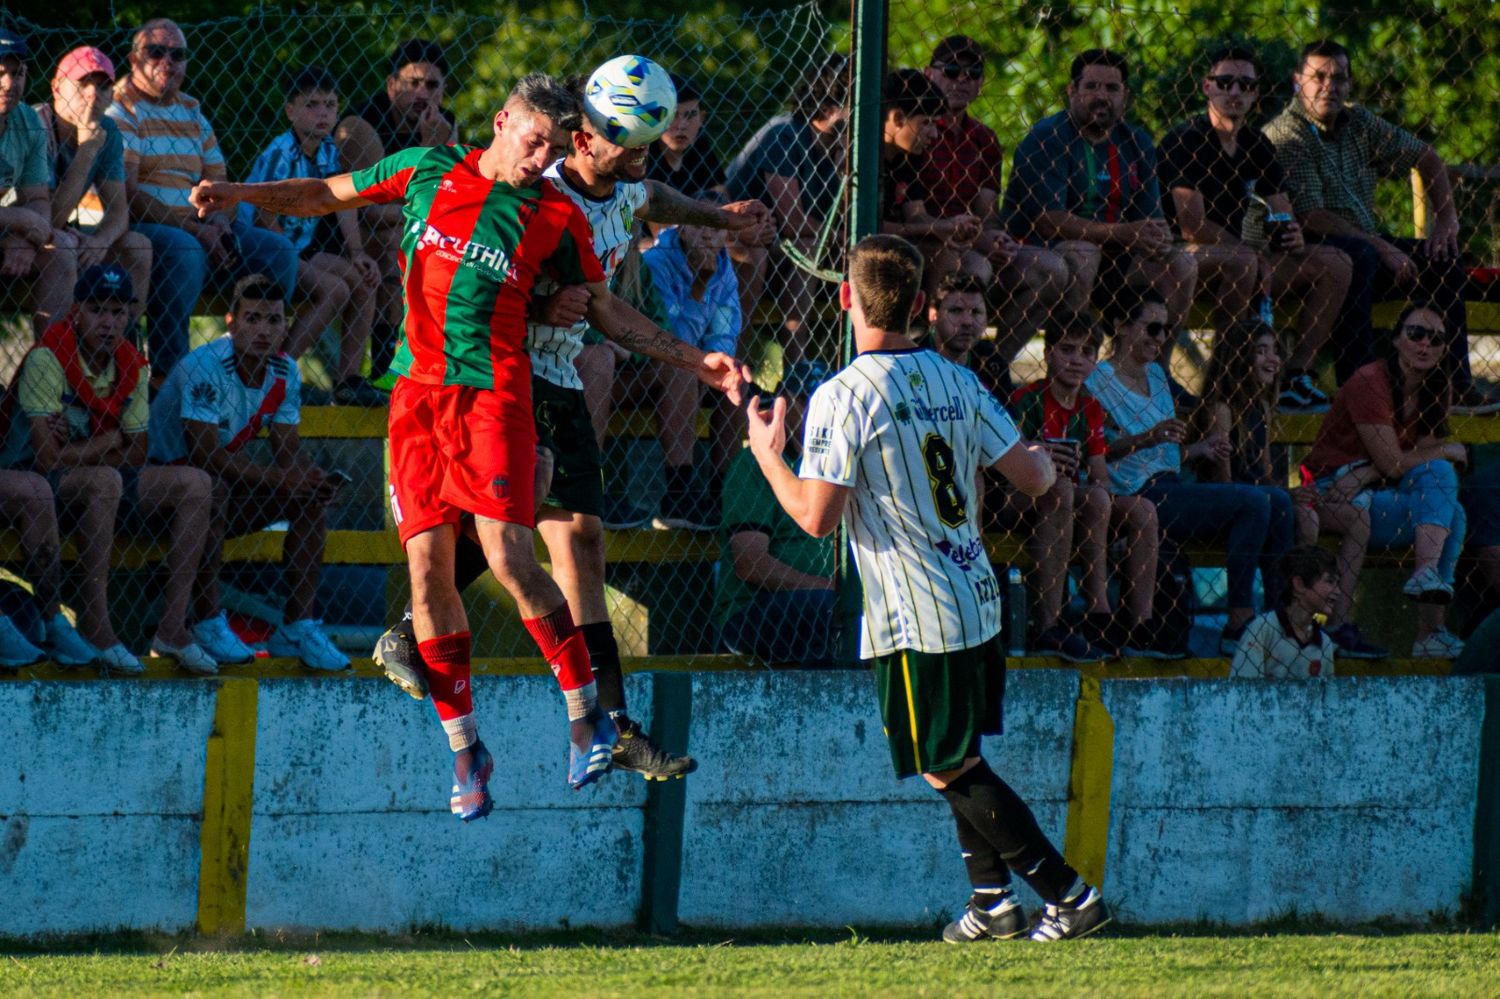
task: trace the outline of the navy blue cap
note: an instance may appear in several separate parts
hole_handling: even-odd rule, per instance
[[[8,29],[0,27],[0,58],[12,57],[24,60],[29,58],[30,54],[28,45],[22,36]]]
[[[80,302],[91,302],[110,301],[131,303],[135,297],[132,283],[127,272],[117,264],[95,264],[86,269],[76,282],[74,289],[74,300]]]

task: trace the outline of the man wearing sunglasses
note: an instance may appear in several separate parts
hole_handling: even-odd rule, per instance
[[[1021,246],[1003,229],[998,212],[1004,151],[994,131],[968,113],[979,93],[984,79],[984,51],[973,38],[954,34],[937,43],[925,73],[946,99],[946,114],[939,119],[936,140],[926,149],[920,174],[928,211],[941,220],[967,215],[980,219],[983,227],[972,248],[990,263],[999,303],[997,349],[1008,360],[1018,353],[1060,301],[1068,283],[1067,265],[1059,255],[1042,246]]]
[[[1476,385],[1470,370],[1465,293],[1469,280],[1460,256],[1459,223],[1446,166],[1437,152],[1420,138],[1349,100],[1353,82],[1350,52],[1335,41],[1318,39],[1303,48],[1293,80],[1294,99],[1264,128],[1285,171],[1293,206],[1309,237],[1345,252],[1352,261],[1352,280],[1333,339],[1347,348],[1339,356],[1336,372],[1340,384],[1375,356],[1370,311],[1377,297],[1426,298],[1441,311],[1451,335],[1449,359],[1454,371],[1455,415],[1500,411],[1500,399]],[[1376,213],[1375,190],[1380,177],[1404,180],[1413,169],[1422,178],[1433,222],[1425,239],[1390,236]]]
[[[1296,221],[1265,226],[1263,234],[1244,227],[1252,196],[1265,200],[1277,213],[1291,213],[1285,175],[1276,158],[1275,147],[1255,129],[1246,127],[1247,117],[1254,109],[1261,89],[1257,56],[1247,48],[1231,46],[1211,51],[1201,88],[1207,100],[1207,112],[1177,125],[1161,142],[1159,174],[1165,191],[1164,208],[1198,263],[1200,285],[1210,291],[1216,329],[1222,330],[1248,314],[1252,300],[1267,291],[1277,300],[1290,293],[1300,302],[1297,346],[1288,361],[1280,403],[1283,410],[1325,411],[1330,400],[1317,386],[1313,373],[1317,352],[1328,340],[1350,282],[1350,261],[1344,253],[1327,245],[1308,246]],[[1365,344],[1347,346],[1363,354]]]
[[[297,253],[284,235],[234,220],[228,213],[215,211],[200,219],[188,201],[193,186],[203,180],[224,181],[227,177],[224,159],[215,134],[197,100],[181,92],[189,58],[185,37],[174,21],[157,19],[146,22],[132,37],[128,74],[114,87],[114,102],[106,112],[118,126],[125,145],[125,188],[133,229],[150,239],[152,250],[150,287],[146,302],[152,377],[164,379],[189,348],[188,321],[206,283],[227,287],[250,273],[262,273],[272,278],[289,298],[296,285]]]

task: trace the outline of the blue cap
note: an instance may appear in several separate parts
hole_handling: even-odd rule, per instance
[[[79,302],[91,302],[110,301],[131,303],[135,297],[132,283],[127,272],[117,264],[95,264],[86,269],[75,283],[73,299]]]
[[[29,58],[29,48],[24,38],[15,32],[5,28],[0,28],[0,58],[10,57],[25,60]]]

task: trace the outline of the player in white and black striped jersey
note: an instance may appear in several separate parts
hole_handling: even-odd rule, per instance
[[[915,345],[905,331],[921,304],[922,255],[910,243],[892,235],[862,239],[849,257],[849,279],[841,287],[841,303],[850,314],[858,357],[813,395],[806,418],[801,469],[795,474],[783,461],[785,401],[763,415],[754,401],[747,407],[752,452],[784,509],[805,531],[826,536],[843,519],[865,596],[860,653],[876,671],[882,716],[898,777],[922,775],[950,804],[974,893],[962,917],[943,931],[951,943],[1022,935],[1028,928],[1009,888],[1013,870],[1045,900],[1046,911],[1029,930],[1033,941],[1081,937],[1108,922],[1109,913],[1098,891],[1084,883],[1042,832],[1028,806],[981,758],[980,735],[1000,732],[1005,666],[999,646],[1000,589],[986,556],[971,488],[979,466],[992,466],[1026,494],[1040,495],[1052,486],[1056,472],[1047,450],[1023,442],[1009,416],[971,372]]]

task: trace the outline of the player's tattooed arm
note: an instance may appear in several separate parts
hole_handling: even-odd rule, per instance
[[[232,214],[238,202],[245,202],[275,214],[302,217],[318,216],[345,209],[362,207],[371,203],[358,195],[348,173],[330,178],[293,178],[277,181],[251,184],[216,181],[202,181],[191,192],[190,201],[201,218],[219,212]]]
[[[721,353],[706,353],[663,330],[612,292],[603,281],[588,286],[592,296],[588,309],[588,321],[609,339],[628,350],[692,372],[704,383],[723,392],[737,405],[741,402],[741,387],[750,383],[749,370],[735,359]]]
[[[669,185],[648,179],[645,183],[648,199],[637,212],[637,217],[644,221],[666,224],[691,225],[718,228],[728,228],[724,213],[717,205],[691,198]]]

